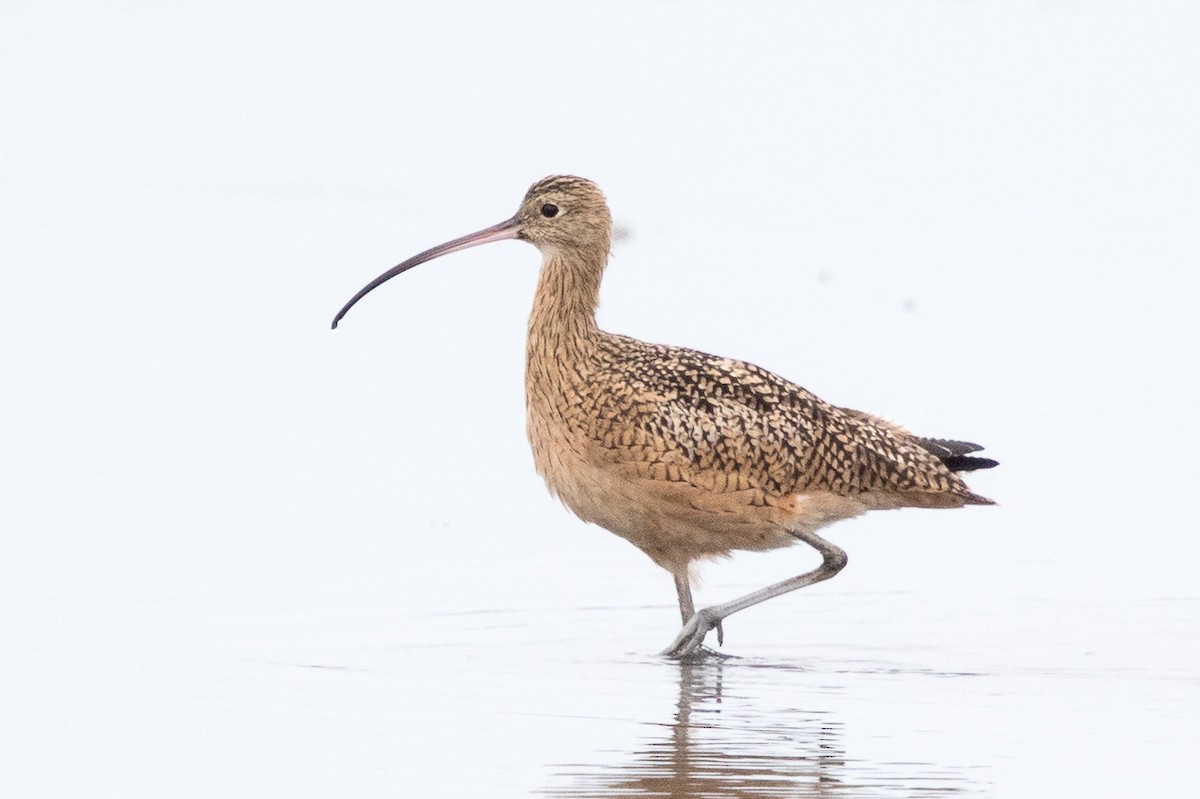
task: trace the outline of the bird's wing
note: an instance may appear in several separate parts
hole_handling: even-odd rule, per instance
[[[889,420],[863,412],[846,408],[838,408],[843,413],[861,419],[875,426],[890,430],[934,456],[951,472],[966,472],[995,467],[999,463],[991,458],[973,456],[970,454],[983,450],[982,446],[975,443],[957,440],[933,438],[916,436]]]
[[[869,416],[830,405],[803,388],[752,364],[685,349],[649,345],[629,340],[620,348],[621,364],[607,364],[598,374],[619,375],[620,389],[615,385],[597,393],[609,406],[595,408],[591,437],[612,453],[613,460],[649,462],[664,467],[656,472],[705,487],[756,488],[778,497],[808,490],[825,490],[844,495],[872,491],[970,494],[965,485],[914,437],[898,427]]]

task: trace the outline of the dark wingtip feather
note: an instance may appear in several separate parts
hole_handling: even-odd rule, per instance
[[[927,438],[917,438],[917,443],[931,453],[943,459],[948,457],[965,455],[982,450],[982,446],[975,443],[955,440]]]
[[[944,465],[953,472],[968,472],[977,470],[993,468],[998,465],[998,461],[989,458],[958,455],[954,456],[940,458]]]
[[[966,472],[996,467],[998,462],[989,458],[969,456],[969,453],[977,452],[983,449],[981,445],[964,441],[944,439],[924,438],[918,437],[915,442],[928,452],[938,457],[949,470],[956,472]]]

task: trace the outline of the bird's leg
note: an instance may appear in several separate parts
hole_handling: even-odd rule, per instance
[[[833,577],[846,565],[847,557],[843,550],[812,533],[804,531],[791,531],[792,534],[814,547],[822,554],[823,562],[818,568],[798,576],[782,581],[728,602],[699,610],[689,619],[671,644],[659,654],[676,659],[690,656],[700,648],[707,633],[713,629],[717,629],[719,643],[723,642],[722,620],[731,614],[778,596]]]
[[[682,621],[685,625],[695,617],[694,604],[690,587],[689,573],[685,570],[681,573],[674,573],[675,582],[679,603]],[[722,658],[729,657],[702,646],[692,654],[698,656],[704,655]],[[716,625],[719,643],[723,643],[723,630],[719,620]]]
[[[677,592],[680,610],[682,618],[682,623],[685,624],[691,619],[694,614],[694,605],[690,587],[690,583],[686,567],[683,572],[674,574],[675,585]]]

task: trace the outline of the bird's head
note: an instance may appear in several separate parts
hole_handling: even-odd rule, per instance
[[[388,280],[422,263],[447,254],[483,244],[508,239],[520,239],[533,243],[547,258],[560,253],[564,257],[581,259],[601,269],[608,256],[611,239],[611,215],[599,186],[586,179],[572,176],[558,175],[544,178],[531,186],[515,216],[498,224],[427,250],[391,268],[363,288],[339,311],[332,324],[333,329],[355,303],[372,290]]]

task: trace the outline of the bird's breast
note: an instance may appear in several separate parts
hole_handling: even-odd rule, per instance
[[[787,531],[788,512],[766,501],[762,491],[737,488],[737,480],[720,481],[725,490],[687,480],[687,470],[673,463],[648,457],[646,448],[626,448],[601,439],[592,437],[582,419],[577,422],[550,398],[532,390],[527,399],[527,429],[536,467],[551,492],[582,520],[596,524],[632,542],[667,570],[678,572],[693,560],[723,556],[736,549],[767,549],[794,544],[794,539]]]

